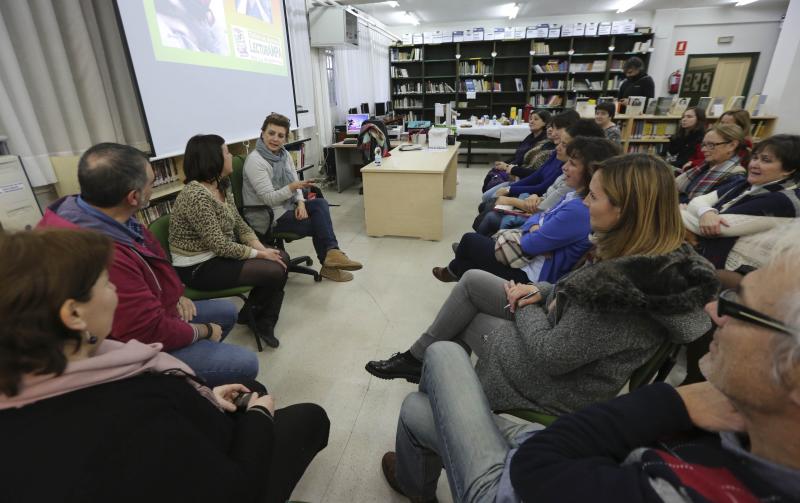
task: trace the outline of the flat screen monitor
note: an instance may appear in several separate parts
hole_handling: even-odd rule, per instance
[[[363,122],[369,119],[369,114],[348,114],[346,119],[347,131],[348,134],[358,134],[360,131]]]
[[[360,107],[361,114],[362,113],[369,113],[369,104],[367,103],[362,103]]]
[[[375,115],[377,116],[381,116],[386,115],[387,112],[386,107],[386,103],[384,102],[379,102],[375,103]]]

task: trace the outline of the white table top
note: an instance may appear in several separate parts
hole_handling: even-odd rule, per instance
[[[457,126],[457,135],[473,135],[490,137],[499,139],[501,143],[512,142],[519,142],[525,139],[530,133],[529,124],[521,124],[504,126],[498,125],[475,125],[468,127]]]
[[[393,172],[416,173],[443,173],[447,168],[453,156],[457,154],[461,143],[457,141],[454,145],[450,145],[445,149],[429,149],[426,144],[422,150],[401,151],[399,145],[390,151],[391,156],[383,158],[380,166],[376,166],[373,162],[361,168],[361,172]]]

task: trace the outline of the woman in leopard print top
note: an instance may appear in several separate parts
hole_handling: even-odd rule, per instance
[[[260,242],[253,231],[243,220],[236,209],[227,178],[232,171],[232,158],[223,139],[217,135],[196,135],[188,141],[184,157],[185,186],[176,199],[170,218],[169,243],[174,265],[183,282],[190,287],[201,290],[215,290],[243,286],[254,286],[239,316],[239,321],[250,321],[250,311],[256,323],[251,327],[271,348],[279,345],[274,333],[284,295],[283,290],[287,276],[287,256],[279,250],[266,247]]]

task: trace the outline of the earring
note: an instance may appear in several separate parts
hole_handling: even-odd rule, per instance
[[[94,335],[93,335],[87,331],[85,331],[86,337],[86,342],[89,344],[93,345],[97,343],[98,341],[98,337]]]

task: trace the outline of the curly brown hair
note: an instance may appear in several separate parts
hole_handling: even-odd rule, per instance
[[[111,261],[113,250],[112,240],[98,232],[68,229],[41,229],[10,234],[0,233],[0,281],[5,287],[0,290],[0,317],[4,325],[0,335],[0,393],[11,397],[17,394],[23,376],[27,374],[63,373],[67,363],[63,350],[65,343],[71,341],[82,342],[80,333],[69,329],[62,323],[59,312],[64,303],[71,298],[82,303],[90,300],[92,287]]]
[[[273,124],[277,126],[284,127],[286,130],[287,135],[290,130],[290,119],[287,117],[281,114],[273,112],[268,115],[265,119],[262,126],[261,130],[262,132],[266,130],[269,124]]]

